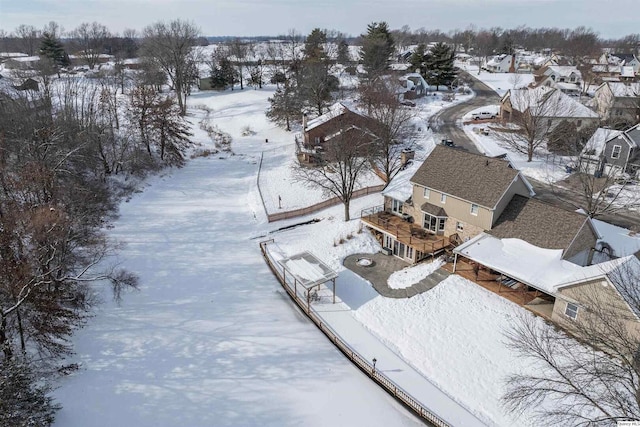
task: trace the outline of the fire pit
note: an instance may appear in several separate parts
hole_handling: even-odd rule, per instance
[[[375,264],[373,260],[370,258],[367,257],[357,258],[356,264],[362,267],[370,267],[374,265]]]

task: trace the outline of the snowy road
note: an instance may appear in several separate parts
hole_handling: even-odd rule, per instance
[[[126,426],[343,426],[415,426],[423,424],[375,385],[340,354],[310,322],[303,321],[263,262],[256,241],[248,238],[263,231],[262,214],[257,208],[255,185],[256,164],[251,157],[234,156],[226,160],[199,158],[168,176],[155,178],[146,190],[121,206],[121,216],[109,234],[127,244],[120,254],[127,267],[141,276],[141,291],[127,295],[119,308],[107,296],[96,317],[74,337],[80,371],[63,381],[54,395],[63,406],[55,425],[67,427]]]

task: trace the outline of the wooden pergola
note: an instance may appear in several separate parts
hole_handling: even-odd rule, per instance
[[[285,283],[293,283],[294,294],[298,295],[297,291],[299,286],[304,290],[303,294],[307,302],[307,309],[310,308],[311,297],[314,290],[317,291],[321,285],[328,282],[332,282],[333,298],[333,302],[335,305],[336,287],[336,280],[338,273],[332,269],[317,257],[310,252],[306,251],[278,261],[283,269],[283,279]]]

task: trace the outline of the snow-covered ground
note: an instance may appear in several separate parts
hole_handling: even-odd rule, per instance
[[[510,89],[526,87],[535,80],[532,73],[492,73],[482,70],[479,75],[477,65],[462,65],[462,69],[469,72],[474,77],[481,81],[496,91],[501,97]]]
[[[388,286],[393,289],[404,289],[413,285],[419,282],[442,266],[445,262],[439,258],[431,262],[424,262],[414,266],[411,266],[395,272],[391,274],[387,282]]]
[[[120,254],[125,266],[141,276],[141,291],[126,295],[120,307],[110,301],[106,291],[105,301],[88,326],[73,337],[80,371],[62,381],[54,396],[64,407],[58,415],[56,426],[236,426],[259,425],[285,426],[422,425],[408,411],[377,387],[345,359],[294,307],[262,261],[255,236],[269,230],[257,193],[255,156],[264,142],[257,138],[236,139],[235,129],[249,122],[262,132],[259,116],[264,110],[265,94],[254,91],[230,94],[209,94],[189,100],[191,105],[217,98],[218,126],[234,135],[236,156],[199,158],[190,161],[186,167],[149,180],[147,188],[120,207],[120,217],[109,234],[126,245]],[[338,207],[329,215],[340,215]]]
[[[354,343],[365,342],[370,355],[393,351],[409,364],[397,372],[390,372],[414,386],[425,378],[441,387],[445,397],[435,403],[446,406],[452,398],[488,425],[527,425],[525,418],[516,419],[503,412],[498,403],[504,377],[515,369],[523,371],[529,368],[516,361],[504,344],[501,332],[522,309],[455,276],[425,294],[410,299],[392,300],[377,296],[365,280],[350,280],[340,261],[350,253],[374,253],[380,248],[357,220],[342,222],[342,205],[314,214],[321,221],[275,233],[271,231],[309,219],[301,218],[268,225],[257,188],[258,161],[264,148],[284,151],[292,135],[277,128],[263,117],[272,89],[198,93],[189,99],[189,120],[194,123],[195,137],[203,144],[210,144],[205,133],[196,127],[203,115],[202,104],[213,110],[213,123],[233,136],[233,153],[191,160],[186,167],[149,180],[146,189],[121,206],[120,217],[109,234],[126,245],[120,254],[125,266],[141,276],[141,291],[126,295],[121,306],[106,300],[91,323],[74,337],[80,371],[62,381],[54,396],[64,406],[55,424],[59,426],[290,425],[423,425],[350,364],[294,306],[263,262],[257,244],[261,238],[275,238],[279,249],[289,256],[308,249],[342,274],[340,280],[358,284],[339,288],[339,297],[352,311],[328,314]],[[433,134],[423,126],[437,107],[427,98],[417,107],[416,140],[422,154],[433,148]],[[383,202],[380,194],[353,200],[352,214]],[[281,182],[273,186],[295,197],[297,191]],[[263,163],[263,172],[286,167],[283,163]],[[242,137],[242,129],[249,124],[256,134]],[[418,279],[414,277],[398,280],[398,287]],[[348,329],[355,318],[362,327]]]
[[[473,113],[481,111],[495,111],[499,110],[499,106],[495,105],[490,105],[475,109],[468,113],[463,118],[463,123],[462,127],[469,138],[473,141],[480,152],[488,156],[494,157],[506,154],[511,163],[526,176],[544,182],[555,182],[566,178],[570,175],[566,172],[565,166],[575,160],[570,157],[558,156],[549,152],[543,147],[538,148],[531,162],[527,162],[527,156],[524,152],[515,150],[513,146],[497,137],[496,132],[490,129],[491,123],[475,124],[471,118]],[[487,130],[488,134],[480,132],[481,128]]]

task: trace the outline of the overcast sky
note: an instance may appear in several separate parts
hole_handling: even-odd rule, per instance
[[[412,30],[420,28],[444,30],[464,29],[473,24],[478,28],[500,27],[511,28],[519,26],[572,28],[583,25],[592,28],[605,38],[615,38],[640,31],[638,0],[378,0],[0,0],[0,29],[11,31],[20,24],[29,24],[40,28],[52,20],[61,24],[66,31],[75,28],[79,23],[97,21],[118,32],[126,28],[141,29],[152,22],[179,18],[191,20],[200,27],[204,35],[215,36],[229,35],[234,36],[277,35],[295,29],[305,34],[314,28],[333,29],[352,35],[357,35],[365,31],[367,24],[374,21],[387,21],[393,30],[407,24]]]

